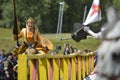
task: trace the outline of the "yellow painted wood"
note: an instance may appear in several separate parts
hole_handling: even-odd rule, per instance
[[[86,60],[86,75],[88,75],[89,71],[89,67],[88,62],[89,64],[88,59],[89,57],[87,55]]]
[[[27,55],[29,59],[36,59],[45,58],[47,54],[43,53],[44,54],[39,53],[41,54],[38,53],[38,54]]]
[[[39,68],[38,64],[39,66],[38,62],[38,58],[36,61],[36,71],[37,69],[36,73],[37,71],[36,76],[36,80],[39,80],[39,70],[38,66]]]
[[[58,59],[60,60],[60,80],[63,80],[63,74],[64,76],[63,71],[63,59],[62,58]]]
[[[84,64],[85,76],[87,71],[86,68],[86,56],[84,56]]]
[[[72,73],[71,75],[72,71],[72,60],[73,59],[69,58],[68,65],[68,80],[71,79]]]
[[[81,54],[65,55],[60,54],[56,55],[58,54],[54,55],[47,54],[33,55],[19,55],[18,60],[19,58],[18,62],[19,60],[18,65],[18,80],[28,80],[28,65],[27,60],[30,60],[30,64],[29,65],[32,70],[32,67],[34,66],[32,60],[35,59],[33,60],[38,60],[38,70],[36,78],[36,80],[48,80],[50,76],[49,77],[50,73],[49,69],[50,67],[50,63],[49,59],[53,59],[53,70],[54,68],[53,76],[53,80],[57,80],[60,77],[61,80],[67,80],[69,79],[68,72],[69,74],[68,70],[69,62],[70,64],[69,58],[72,58],[72,75],[70,72],[71,76],[71,79],[74,80],[76,79],[76,66],[75,68],[76,64],[74,63],[75,59],[73,58],[78,57],[78,80],[82,80],[85,76],[85,73],[89,73],[91,68],[94,68],[94,54],[92,53],[88,53],[87,55],[85,54]],[[31,77],[30,80],[32,79],[32,71],[31,69],[30,72],[29,71]],[[60,63],[56,61],[61,58]],[[86,63],[85,61],[85,57],[87,57],[86,59]],[[39,71],[39,75],[38,73]]]
[[[88,75],[90,71],[90,70],[89,67],[90,69],[89,62],[89,55],[88,57]]]
[[[92,68],[92,56],[93,55],[89,56],[90,64],[89,63],[90,70],[91,72]]]
[[[59,66],[58,59],[54,58],[53,61],[53,80],[59,80]]]
[[[50,65],[49,58],[47,58],[47,74],[48,80],[50,79],[50,69],[49,71]]]
[[[43,58],[39,59],[39,80],[47,80],[47,62],[46,58]]]
[[[33,65],[33,60],[28,60],[29,68],[28,66],[28,71],[30,76],[30,80],[32,80],[32,72],[34,64]]]
[[[82,56],[82,78],[86,77],[85,76],[85,62],[84,58],[86,57]]]
[[[89,73],[92,69],[93,71],[94,65],[94,55],[90,55],[89,58]]]
[[[40,80],[38,78],[39,75],[38,75],[38,60],[32,59],[28,61],[28,65],[30,66],[28,67],[29,73],[30,73],[30,80],[33,80],[33,79],[35,80],[36,79],[36,80]],[[36,73],[33,72],[36,71]],[[34,78],[33,75],[35,75]],[[35,75],[36,74],[36,75]]]
[[[19,59],[18,62],[18,80],[28,80],[28,79],[27,76],[28,78],[27,65],[27,56],[25,55],[19,55],[18,58]]]
[[[92,55],[92,70],[94,67],[94,55]]]
[[[76,57],[73,57],[72,60],[72,74],[71,77],[72,75],[72,80],[76,80]]]
[[[79,55],[78,60],[78,80],[81,80],[81,57]]]
[[[68,64],[69,58],[64,58],[63,61],[63,80],[68,80]]]

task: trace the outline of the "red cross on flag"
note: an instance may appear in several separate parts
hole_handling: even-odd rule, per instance
[[[83,24],[83,25],[87,25],[91,23],[96,22],[101,20],[101,15],[100,4],[100,0],[94,0],[90,10],[86,19],[84,23]]]

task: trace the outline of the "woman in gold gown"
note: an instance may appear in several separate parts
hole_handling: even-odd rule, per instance
[[[16,50],[13,52],[16,54],[20,54],[25,52],[27,48],[31,47],[35,47],[34,48],[37,52],[41,52],[41,51],[45,53],[49,52],[47,51],[49,50],[53,50],[53,45],[51,41],[46,38],[42,37],[39,31],[38,30],[37,25],[36,27],[36,23],[34,19],[30,17],[30,19],[29,17],[27,21],[26,22],[26,28],[22,28],[22,29],[18,35],[14,35],[14,39],[15,41],[18,37],[18,39],[23,38],[24,43],[25,44],[21,46]]]

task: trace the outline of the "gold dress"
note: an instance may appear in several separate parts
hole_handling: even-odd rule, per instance
[[[40,32],[36,30],[36,31],[33,32],[29,32],[29,31],[28,32],[26,28],[23,28],[19,34],[18,36],[18,40],[19,38],[23,38],[24,41],[26,44],[36,44],[35,48],[39,52],[39,51],[42,51],[44,52],[47,53],[48,50],[53,50],[53,45],[52,42],[49,40],[48,39],[41,36]],[[20,46],[19,50],[17,51],[17,54],[20,54],[23,53],[27,47],[25,47],[24,45],[23,46]],[[46,48],[48,48],[46,49]],[[49,49],[47,50],[47,49]],[[16,53],[15,54],[16,54]]]

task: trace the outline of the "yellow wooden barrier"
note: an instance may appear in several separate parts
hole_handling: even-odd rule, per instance
[[[72,80],[76,80],[76,57],[73,57],[72,60],[72,75],[71,73]]]
[[[18,80],[28,80],[28,75],[27,71],[28,73],[27,62],[27,56],[25,55],[19,55],[19,59],[18,64],[19,68],[18,66]]]
[[[39,59],[39,79],[37,80],[47,80],[47,65],[46,58],[41,58],[43,59]]]
[[[82,77],[81,75],[82,73],[81,69],[82,71],[81,61],[82,63],[81,58],[81,56],[78,56],[78,80],[82,80],[81,76]]]
[[[47,76],[49,80],[50,78],[50,61],[51,60],[47,59]]]
[[[59,59],[55,58],[53,60],[53,68],[54,66],[53,71],[53,80],[59,80],[59,65],[58,60]]]
[[[18,80],[83,80],[84,77],[88,74],[89,74],[91,68],[94,68],[94,53],[83,54],[79,54],[73,53],[75,54],[66,55],[60,54],[50,55],[52,54],[47,54],[31,55],[19,55],[18,60]]]
[[[89,73],[89,64],[88,66],[89,62],[88,60],[89,58],[87,55],[86,60],[86,75],[90,74]]]
[[[63,80],[63,59],[62,58],[58,60],[60,60],[60,68],[59,66],[60,70],[60,74],[59,72],[60,76],[60,80]]]
[[[30,80],[34,79],[35,80],[39,79],[36,77],[38,77],[38,73],[36,68],[37,64],[36,60],[28,60],[28,64],[27,62],[28,68],[28,73],[30,76]]]

